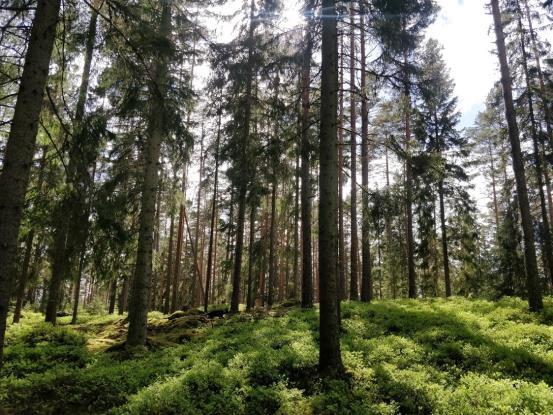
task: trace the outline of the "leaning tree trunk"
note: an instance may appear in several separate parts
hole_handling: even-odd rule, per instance
[[[313,306],[313,283],[311,229],[311,193],[310,160],[311,147],[309,131],[310,95],[310,72],[312,55],[313,41],[311,30],[313,26],[312,22],[313,0],[308,0],[305,12],[308,22],[305,32],[305,48],[303,52],[301,90],[302,117],[301,156],[301,228],[302,250],[302,283],[301,304],[303,308],[309,308]]]
[[[320,344],[319,367],[322,375],[329,378],[340,377],[343,371],[340,347],[339,308],[338,293],[337,260],[338,237],[337,230],[338,167],[337,152],[337,124],[338,74],[336,4],[335,0],[323,0],[322,35],[321,90],[320,129],[320,164],[319,187],[320,191],[319,220],[319,262]]]
[[[370,239],[370,227],[369,194],[368,188],[369,182],[369,164],[368,143],[369,139],[368,132],[368,103],[366,79],[366,73],[365,28],[364,5],[363,1],[360,1],[361,8],[360,19],[360,33],[361,39],[360,43],[361,51],[361,98],[362,143],[361,150],[362,177],[362,257],[361,300],[367,302],[372,300],[373,296],[373,286],[371,266]]]
[[[357,163],[357,151],[356,108],[355,61],[355,26],[353,2],[351,2],[350,7],[350,66],[349,70],[350,74],[350,157],[351,176],[350,179],[351,188],[350,195],[350,223],[351,227],[350,260],[350,300],[359,300],[358,277],[358,240],[357,217],[357,171],[356,167]]]
[[[2,363],[3,347],[8,307],[12,286],[12,279],[15,274],[18,236],[27,187],[34,153],[38,124],[55,36],[61,0],[38,0],[28,45],[19,91],[4,155],[2,172],[0,176],[0,366]]]
[[[129,327],[127,341],[127,346],[145,346],[146,340],[148,305],[152,267],[153,234],[155,211],[156,187],[158,183],[158,165],[161,144],[164,134],[163,117],[168,70],[167,55],[160,54],[156,58],[152,82],[149,88],[150,96],[150,108],[147,141],[145,145],[143,183],[142,187],[139,235],[135,270],[129,307]],[[163,4],[159,35],[169,38],[171,27],[171,0],[166,0]]]
[[[531,311],[540,311],[543,307],[542,296],[539,284],[538,273],[531,217],[524,166],[520,143],[518,127],[512,93],[512,83],[505,45],[505,40],[499,5],[499,0],[491,0],[492,12],[497,43],[498,56],[500,61],[501,79],[505,104],[505,112],[507,120],[513,167],[519,204],[523,234],[526,272],[529,307]]]

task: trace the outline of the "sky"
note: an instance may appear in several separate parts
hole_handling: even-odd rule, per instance
[[[495,48],[493,31],[491,31],[492,17],[487,13],[484,0],[438,0],[441,9],[435,23],[427,30],[427,35],[437,39],[444,46],[443,55],[445,60],[450,69],[450,73],[456,85],[456,93],[459,98],[459,108],[462,114],[461,127],[467,127],[472,125],[478,112],[483,109],[483,104],[488,93],[499,78],[497,58],[491,51]]]

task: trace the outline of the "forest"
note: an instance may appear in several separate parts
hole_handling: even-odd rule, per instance
[[[553,0],[0,0],[0,415],[77,414],[436,414],[440,415],[553,414],[553,58]],[[453,2],[458,11],[476,3],[488,31],[482,35],[494,80],[482,91],[486,62],[471,54],[452,61],[450,41],[468,42],[480,16],[472,16],[459,33],[450,22]],[[456,84],[458,73],[473,67],[480,103],[472,115],[464,103],[468,88]]]

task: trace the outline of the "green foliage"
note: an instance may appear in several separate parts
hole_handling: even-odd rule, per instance
[[[53,359],[49,366],[15,370],[6,368],[0,381],[0,406],[15,414],[95,413],[130,414],[402,414],[545,414],[553,412],[553,329],[550,325],[553,299],[548,298],[543,314],[529,314],[524,300],[507,298],[497,302],[455,298],[448,300],[406,300],[375,302],[371,304],[344,303],[342,315],[342,349],[347,378],[325,384],[317,375],[318,347],[318,313],[316,309],[305,311],[292,308],[285,315],[260,318],[256,315],[243,314],[189,330],[185,344],[133,355],[123,352],[86,352],[83,335],[68,327],[50,327],[39,322],[32,313],[26,313],[25,324],[9,327],[7,354],[12,368],[16,364],[24,365],[25,357],[19,354],[47,344]],[[88,334],[88,347],[120,330],[121,320],[115,316],[84,316],[77,330]],[[86,358],[85,364],[57,360],[56,354],[65,347],[79,348]],[[150,315],[150,326],[154,327],[152,343],[170,337],[162,329],[165,318],[157,312]]]

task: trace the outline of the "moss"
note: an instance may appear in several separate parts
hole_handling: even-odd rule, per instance
[[[78,326],[51,327],[42,324],[40,316],[28,313],[21,324],[9,328],[7,335],[7,364],[0,379],[0,406],[15,414],[53,413],[178,414],[455,414],[553,414],[553,327],[549,324],[553,302],[551,298],[545,299],[546,309],[542,314],[530,314],[522,300],[506,298],[498,302],[455,298],[450,299],[378,301],[371,304],[347,302],[343,305],[342,340],[343,360],[349,377],[342,381],[323,384],[317,374],[318,348],[318,311],[285,306],[273,314],[241,314],[212,322],[188,315],[171,320],[159,313],[151,313],[149,321],[149,349],[140,353],[117,352],[103,353],[108,346],[124,342],[127,322],[122,317],[84,315]]]

